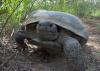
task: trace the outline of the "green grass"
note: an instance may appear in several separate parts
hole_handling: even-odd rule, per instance
[[[97,4],[89,2],[86,2],[86,0],[22,0],[22,3],[21,0],[2,0],[2,5],[0,7],[0,20],[2,21],[0,21],[3,25],[4,24],[7,18],[8,17],[9,17],[9,22],[8,20],[7,25],[13,28],[14,28],[20,24],[18,23],[22,23],[20,22],[24,21],[25,16],[31,12],[38,9],[44,9],[48,10],[61,11],[71,13],[75,15],[77,15],[83,17],[99,16],[100,16],[100,1],[98,0]],[[10,14],[11,16],[10,18],[9,16]],[[16,10],[17,5],[18,7]],[[2,27],[1,23],[0,26]],[[1,15],[4,14],[4,16]],[[13,10],[16,9],[15,11]]]

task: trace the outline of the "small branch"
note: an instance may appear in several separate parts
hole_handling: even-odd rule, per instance
[[[12,71],[17,71],[15,67],[10,64],[9,63],[10,67],[14,70]]]

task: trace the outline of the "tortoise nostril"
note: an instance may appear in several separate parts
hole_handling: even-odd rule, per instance
[[[49,26],[52,27],[54,25],[50,24]]]
[[[38,25],[41,26],[41,24]]]

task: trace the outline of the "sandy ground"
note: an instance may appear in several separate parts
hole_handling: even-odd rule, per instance
[[[63,56],[63,52],[61,55],[53,57],[51,57],[49,62],[48,63],[44,62],[41,62],[39,59],[39,57],[31,56],[26,55],[18,52],[14,49],[11,49],[17,46],[8,39],[10,38],[4,37],[0,40],[4,45],[1,45],[0,43],[0,71],[69,71],[67,65],[65,57]],[[100,46],[99,48],[100,44],[100,20],[96,19],[88,19],[88,21],[86,20],[83,21],[86,23],[85,26],[86,27],[88,32],[89,32],[89,40],[87,44],[86,45],[85,47],[84,45],[86,60],[87,58],[87,67],[86,71],[100,71]]]

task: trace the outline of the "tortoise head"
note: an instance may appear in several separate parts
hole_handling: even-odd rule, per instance
[[[38,37],[42,40],[48,40],[46,41],[50,40],[54,40],[57,39],[58,35],[58,30],[57,26],[53,23],[49,21],[39,21],[39,22],[36,27],[36,31],[38,35]]]

